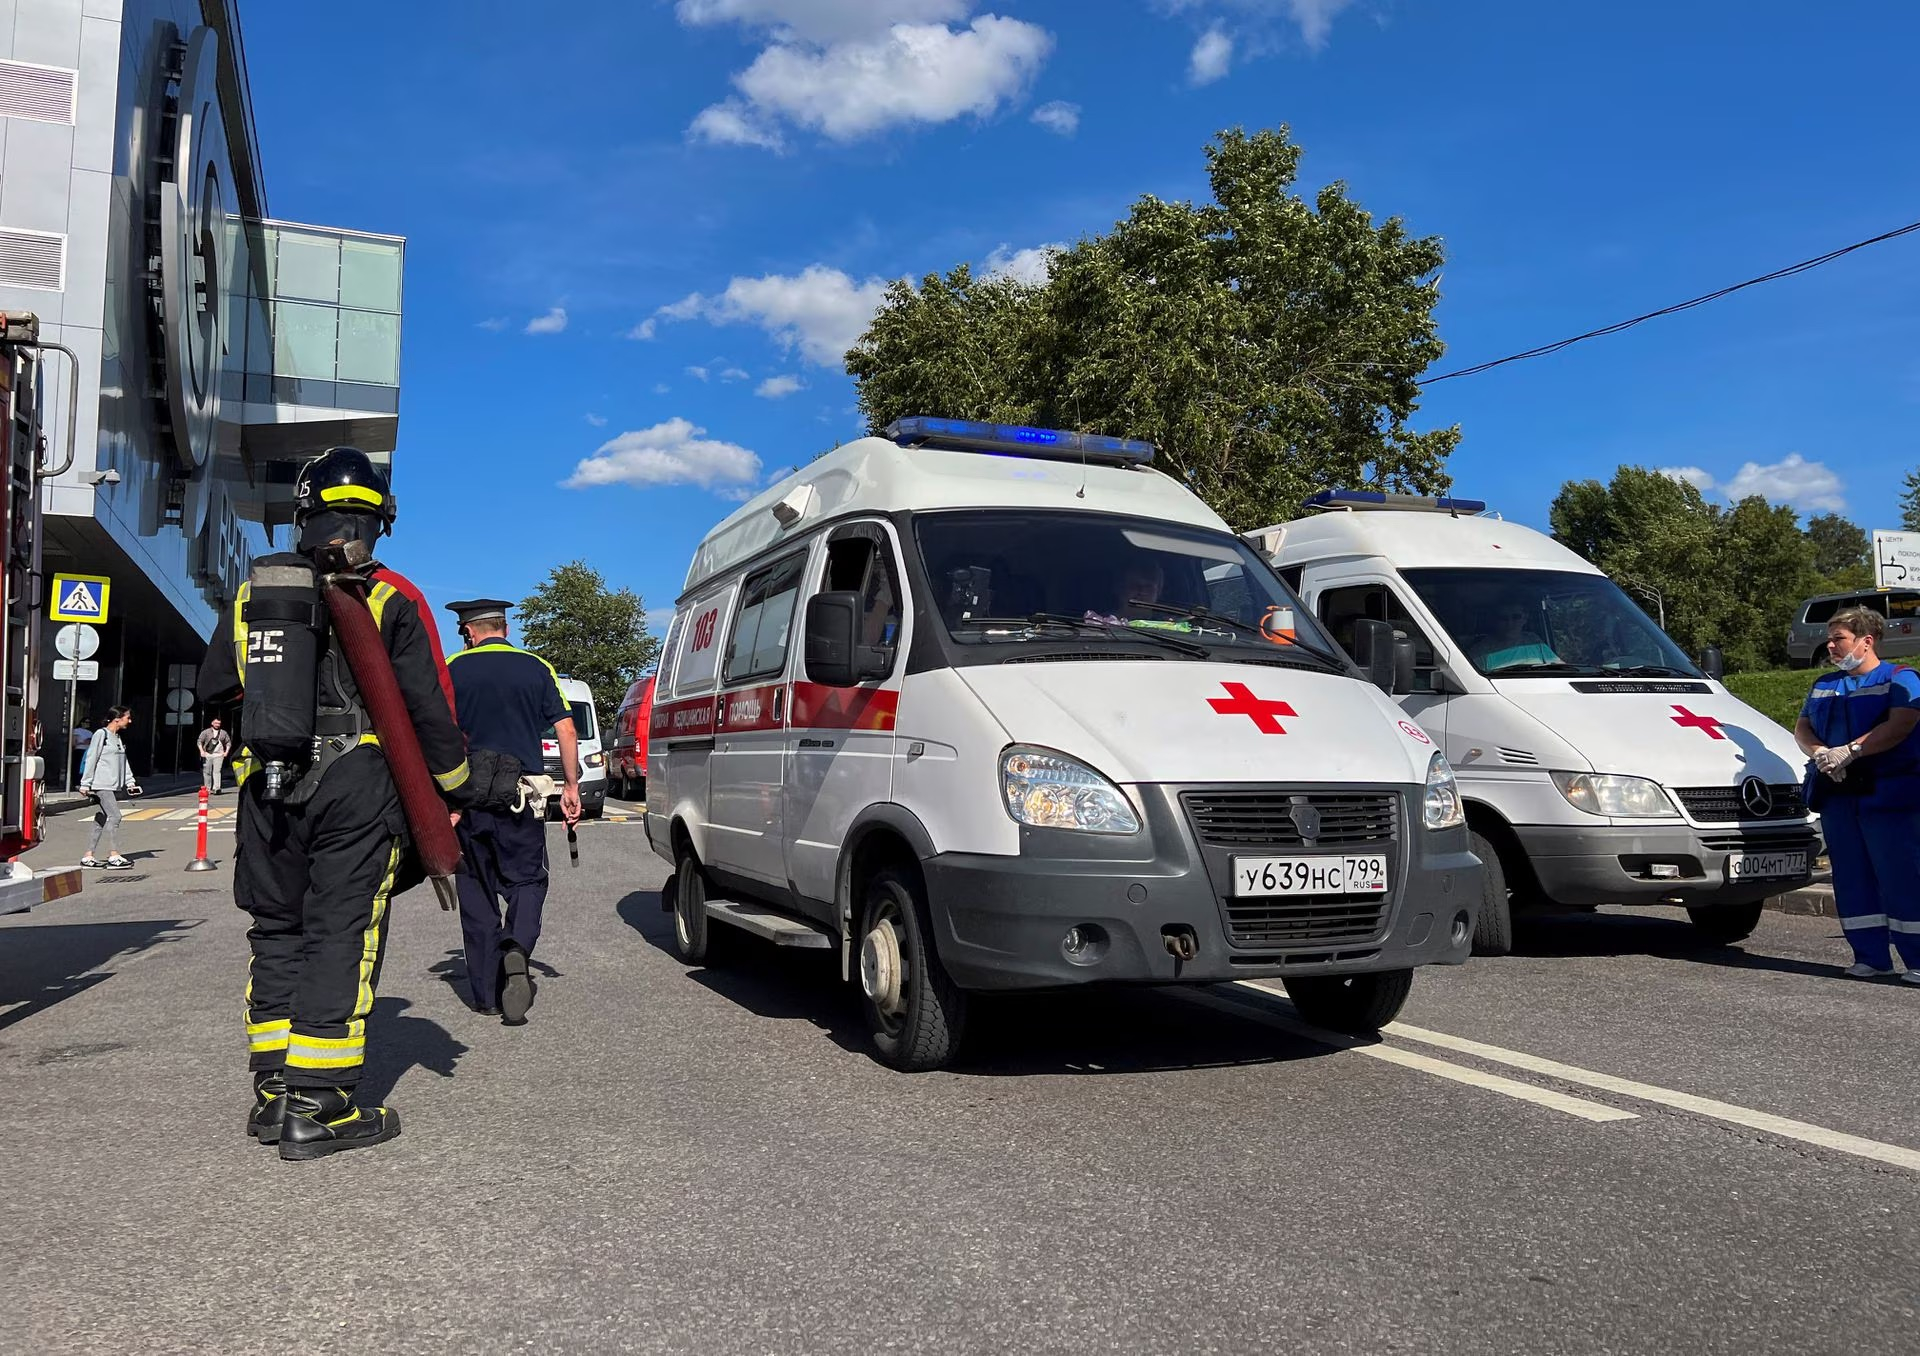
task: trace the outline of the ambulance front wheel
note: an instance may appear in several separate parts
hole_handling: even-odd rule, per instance
[[[711,948],[710,920],[706,910],[706,883],[698,862],[691,850],[683,850],[678,863],[674,885],[674,940],[676,953],[687,964],[698,965],[707,962]]]
[[[1371,973],[1288,978],[1284,982],[1287,994],[1302,1018],[1314,1025],[1345,1034],[1370,1037],[1396,1019],[1409,995],[1413,976],[1411,968]]]
[[[1513,923],[1511,897],[1504,866],[1496,846],[1478,831],[1470,833],[1470,850],[1483,863],[1482,882],[1483,891],[1474,931],[1472,954],[1480,956],[1503,956],[1511,952],[1513,941]]]
[[[1717,945],[1731,945],[1749,937],[1760,923],[1765,901],[1755,901],[1747,904],[1726,905],[1690,906],[1687,912],[1697,932],[1708,941]]]
[[[901,1071],[918,1072],[944,1067],[959,1049],[965,1022],[968,996],[951,982],[933,947],[929,915],[918,880],[898,870],[883,870],[869,883],[863,903],[859,960],[862,1008],[881,1061]]]

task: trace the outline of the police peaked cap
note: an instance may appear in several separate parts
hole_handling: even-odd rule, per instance
[[[397,513],[397,504],[390,490],[388,478],[366,453],[354,447],[338,446],[328,449],[303,467],[296,483],[294,500],[296,521],[301,521],[310,513],[322,509],[374,512],[380,516],[386,530],[390,532]]]
[[[495,617],[505,622],[507,609],[513,604],[497,599],[473,599],[446,604],[447,610],[454,612],[462,625]]]

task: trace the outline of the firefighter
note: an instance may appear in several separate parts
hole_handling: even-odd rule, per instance
[[[396,506],[383,473],[358,449],[335,447],[305,465],[295,486],[296,552],[262,557],[228,609],[200,670],[199,700],[215,704],[244,689],[236,778],[239,796],[234,896],[251,918],[246,1021],[255,1096],[247,1132],[292,1161],[383,1143],[401,1131],[396,1111],[354,1100],[365,1062],[366,1032],[386,938],[388,902],[409,873],[407,823],[389,764],[319,589],[320,570],[340,571],[364,595],[429,771],[446,802],[432,813],[454,813],[469,777],[463,741],[452,714],[446,669],[424,599],[410,581],[372,560],[372,548],[392,529]]]
[[[465,647],[448,661],[461,728],[476,760],[491,755],[510,760],[506,766],[524,773],[512,803],[476,804],[458,823],[463,859],[458,881],[468,978],[474,1007],[483,1015],[499,1015],[508,1026],[524,1023],[536,991],[527,966],[539,935],[549,878],[544,820],[552,780],[544,774],[543,731],[550,726],[560,747],[561,811],[570,827],[581,817],[576,726],[554,670],[545,660],[508,642],[507,603],[493,598],[452,603]],[[507,903],[503,927],[499,900]]]

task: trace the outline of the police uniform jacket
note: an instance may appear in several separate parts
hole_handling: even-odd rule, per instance
[[[572,715],[571,706],[561,691],[557,674],[549,663],[533,653],[510,645],[503,636],[479,641],[448,660],[459,723],[470,748],[511,755],[527,773],[538,773],[543,767],[542,737],[547,728]]]

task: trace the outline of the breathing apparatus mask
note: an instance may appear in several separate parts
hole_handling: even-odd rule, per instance
[[[310,512],[299,525],[296,551],[312,557],[336,544],[348,548],[348,554],[364,561],[371,558],[371,552],[386,529],[377,514],[362,511],[322,508]],[[356,545],[362,550],[351,550]]]

